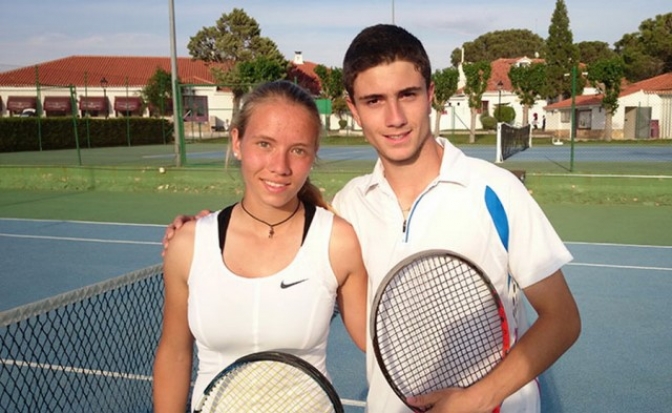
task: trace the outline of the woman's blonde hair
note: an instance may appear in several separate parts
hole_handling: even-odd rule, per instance
[[[321,131],[321,121],[318,109],[314,100],[309,93],[299,86],[287,81],[281,80],[279,81],[267,82],[256,87],[243,98],[243,105],[232,121],[231,129],[236,128],[241,138],[244,136],[250,118],[257,106],[270,100],[279,99],[283,99],[288,102],[302,106],[310,115],[314,122],[315,143],[316,149],[319,145],[319,139]],[[310,182],[310,178],[307,178],[305,183],[299,191],[298,196],[300,200],[323,208],[330,209],[329,205],[324,199],[320,190]]]

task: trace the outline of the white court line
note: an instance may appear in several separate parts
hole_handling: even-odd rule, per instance
[[[39,219],[11,218],[0,218],[0,221],[12,221],[16,222],[20,221],[31,222],[47,222],[69,224],[69,223],[80,224],[102,225],[121,226],[150,227],[155,227],[164,228],[168,226],[168,223],[164,224],[145,224],[131,223],[109,222],[86,221],[74,220],[61,220]],[[591,242],[565,241],[565,245],[578,245],[620,247],[647,248],[672,249],[672,246],[649,245],[643,244],[625,244],[607,243]]]
[[[366,407],[366,402],[357,400],[347,399],[341,399],[342,404],[344,405],[358,407],[362,407],[362,408]]]
[[[27,362],[18,360],[0,359],[4,365],[13,365],[19,367],[23,367],[44,369],[54,371],[60,371],[68,373],[85,374],[106,377],[126,379],[152,382],[154,377],[150,376],[133,374],[81,368],[77,367],[63,366],[45,363]],[[348,399],[341,399],[342,404],[350,406],[361,407],[366,407],[366,403],[363,401]]]
[[[14,365],[20,367],[24,367],[45,369],[55,371],[61,371],[69,373],[85,374],[116,378],[146,381],[152,381],[152,377],[150,376],[114,372],[101,370],[97,370],[74,367],[54,365],[52,364],[32,362],[27,362],[18,360],[0,359],[4,365]]]
[[[565,266],[574,266],[597,267],[623,269],[645,270],[664,271],[672,271],[672,268],[660,267],[631,266],[623,265],[598,264],[584,263],[569,263]]]
[[[560,177],[583,177],[606,178],[625,178],[648,179],[672,179],[672,175],[635,175],[607,174],[569,174],[561,173],[563,174],[555,173],[538,173],[537,175],[541,176]]]
[[[10,218],[0,218],[0,221],[11,221],[40,222],[44,222],[59,223],[68,224],[72,223],[79,224],[105,225],[120,226],[127,226],[150,227],[165,227],[168,225],[152,224],[123,223],[109,222],[83,221],[73,220],[61,220],[39,219]]]
[[[570,245],[578,245],[597,246],[620,247],[643,248],[647,248],[672,249],[672,246],[649,245],[633,244],[627,244],[605,243],[600,243],[578,242],[565,242],[565,244]]]
[[[49,236],[27,235],[12,234],[4,233],[0,233],[0,237],[18,238],[27,239],[38,239],[53,240],[62,241],[85,242],[105,243],[112,244],[121,244],[144,245],[162,245],[162,242],[135,241],[121,240],[113,240],[86,238],[63,237]]]

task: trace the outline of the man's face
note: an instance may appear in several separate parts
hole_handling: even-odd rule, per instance
[[[390,64],[383,64],[359,73],[353,85],[354,96],[348,99],[348,105],[355,119],[362,128],[366,139],[377,151],[384,164],[407,164],[415,161],[423,145],[427,143],[431,137],[431,133],[429,116],[433,94],[433,83],[427,91],[424,78],[411,62],[396,61]]]

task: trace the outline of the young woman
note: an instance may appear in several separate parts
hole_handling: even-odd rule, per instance
[[[277,350],[298,355],[326,374],[325,355],[331,315],[336,299],[347,330],[358,347],[365,349],[367,279],[356,234],[349,224],[328,210],[319,190],[309,182],[308,175],[316,157],[321,126],[318,111],[312,98],[298,86],[283,80],[262,85],[249,94],[230,129],[234,156],[240,161],[245,190],[240,202],[184,225],[172,238],[164,256],[165,302],[163,328],[154,367],[154,403],[156,412],[184,412],[190,388],[192,352],[194,340],[198,349],[198,375],[193,389],[192,406],[197,403],[207,385],[216,374],[240,356],[258,351]]]

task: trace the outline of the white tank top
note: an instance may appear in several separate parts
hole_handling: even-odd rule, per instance
[[[305,239],[293,261],[285,268],[275,274],[261,278],[244,278],[233,273],[224,265],[219,244],[218,211],[198,220],[196,224],[193,259],[189,275],[188,323],[196,342],[198,354],[198,374],[192,395],[192,410],[209,382],[224,368],[241,356],[258,351],[276,350],[294,354],[309,362],[326,375],[326,349],[330,323],[338,286],[337,280],[330,264],[329,245],[333,223],[333,213],[318,207]]]

